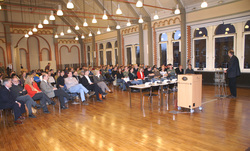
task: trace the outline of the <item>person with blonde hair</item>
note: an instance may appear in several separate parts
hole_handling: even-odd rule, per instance
[[[55,102],[50,100],[49,97],[40,90],[36,82],[34,82],[34,79],[32,75],[28,75],[30,76],[27,76],[24,86],[27,91],[28,95],[34,100],[40,100],[41,106],[42,104],[43,112],[46,113],[51,113],[48,110],[47,105],[46,107],[46,102],[48,102],[50,104],[55,105]]]
[[[106,90],[111,93],[113,92],[108,88],[108,87],[104,81],[104,79],[102,75],[101,75],[99,70],[95,70],[93,80],[94,80],[94,84],[95,83],[101,88],[103,92],[106,92]]]

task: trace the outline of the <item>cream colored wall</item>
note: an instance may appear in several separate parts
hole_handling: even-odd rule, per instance
[[[80,44],[59,44],[59,51],[60,49],[61,48],[61,63],[64,64],[77,64],[79,63],[78,54],[78,49],[76,47],[72,47],[73,46],[77,46],[80,50]],[[68,46],[66,47],[60,47],[64,45]],[[71,52],[69,52],[68,48],[70,49],[71,48]],[[81,56],[81,51],[80,54]]]
[[[20,64],[22,64],[23,68],[27,69],[26,55],[26,54],[25,50],[21,49],[19,50],[20,52]]]

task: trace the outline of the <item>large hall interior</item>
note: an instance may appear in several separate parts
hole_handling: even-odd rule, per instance
[[[250,56],[250,0],[0,0],[0,136],[0,150],[6,151],[23,150],[42,150],[117,151],[185,151],[189,150],[206,151],[250,151]],[[22,90],[14,92],[17,87]]]

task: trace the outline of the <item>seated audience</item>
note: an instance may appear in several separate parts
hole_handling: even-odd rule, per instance
[[[108,93],[103,92],[101,88],[96,84],[92,82],[91,78],[89,76],[89,71],[87,70],[83,71],[80,73],[83,75],[81,79],[80,78],[80,83],[87,89],[91,91],[94,91],[96,95],[97,101],[102,102],[101,98],[99,97],[102,97],[104,99],[107,94]],[[100,93],[103,96],[99,96]]]
[[[77,71],[74,71],[73,73],[73,77],[77,79],[78,82],[80,82],[80,76],[79,76]]]
[[[69,100],[70,97],[69,96],[66,92],[61,89],[54,88],[48,81],[49,76],[47,75],[49,74],[45,74],[44,76],[43,74],[43,79],[40,84],[41,90],[50,98],[52,98],[56,96],[57,97],[59,97],[60,105],[61,109],[67,109],[67,107],[65,105],[64,97]]]
[[[137,77],[134,72],[134,69],[132,68],[131,67],[129,75],[129,79],[132,85],[133,84],[139,85],[137,84],[143,84],[143,81],[140,79],[136,79]]]
[[[48,73],[48,80],[47,81],[51,84],[53,85],[57,83],[56,82],[53,76],[52,75],[51,71],[49,72]],[[46,75],[46,74],[47,73],[43,74]],[[42,78],[41,82],[43,80]]]
[[[50,100],[47,95],[42,92],[39,88],[36,82],[34,82],[34,79],[32,75],[28,75],[30,76],[27,76],[27,78],[25,82],[25,86],[24,86],[27,91],[28,95],[34,100],[40,100],[41,106],[42,104],[43,112],[46,113],[51,113],[48,110],[46,103],[50,104],[55,105],[55,102]]]
[[[65,80],[65,84],[67,88],[70,91],[68,92],[75,93],[80,93],[81,100],[83,103],[83,105],[88,105],[88,104],[85,99],[85,93],[87,94],[90,92],[81,84],[79,84],[77,80],[72,76],[72,72],[69,72],[68,75],[68,77],[63,80]]]
[[[140,68],[138,72],[137,73],[137,79],[139,79],[144,80],[145,78],[143,70],[143,68]]]
[[[179,65],[178,69],[177,67],[176,69],[177,70],[175,70],[177,75],[180,74],[184,74],[184,70],[182,66],[183,65]]]
[[[29,113],[29,117],[32,118],[36,118],[36,116],[32,114],[32,107],[31,109],[32,105],[34,107],[41,108],[41,106],[34,101],[28,94],[27,96],[27,92],[20,84],[19,86],[19,82],[18,79],[14,77],[12,80],[12,87],[10,88],[11,92],[12,97],[13,95],[14,100],[21,101],[25,103],[27,107]]]
[[[94,83],[96,83],[102,90],[104,92],[108,91],[108,92],[112,93],[112,92],[108,87],[104,81],[104,79],[102,75],[100,74],[99,70],[95,70],[95,76],[93,77]]]
[[[189,64],[187,70],[186,68],[185,74],[194,74],[194,69],[193,71],[192,66],[193,65]]]
[[[117,79],[117,83],[119,84],[121,89],[124,91],[126,91],[127,85],[126,87],[126,83],[124,79],[125,77],[124,76],[121,68],[119,68],[117,74],[116,75]]]
[[[14,123],[17,124],[22,124],[22,121],[20,121],[26,119],[23,117],[22,116],[23,113],[25,113],[25,107],[24,102],[20,101],[16,101],[11,94],[11,90],[10,89],[12,85],[11,80],[12,79],[4,79],[3,81],[3,85],[0,89],[0,109],[9,109],[9,108],[13,110],[14,114]]]
[[[26,72],[24,71],[21,75],[20,82],[22,87],[24,87],[24,85],[26,78]]]
[[[66,90],[64,79],[64,71],[62,71],[61,70],[60,75],[57,79],[57,80],[56,84],[57,88],[61,88],[65,90]]]
[[[174,70],[172,64],[168,64],[167,75],[168,73],[168,78],[171,79],[175,79],[176,77],[175,68]]]

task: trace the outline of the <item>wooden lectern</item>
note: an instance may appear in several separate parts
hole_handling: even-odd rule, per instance
[[[190,110],[190,112],[194,112],[193,108],[199,107],[200,110],[202,110],[201,106],[202,96],[202,75],[200,74],[181,74],[183,75],[178,75],[178,110],[182,109],[180,108],[182,107],[191,109]]]

